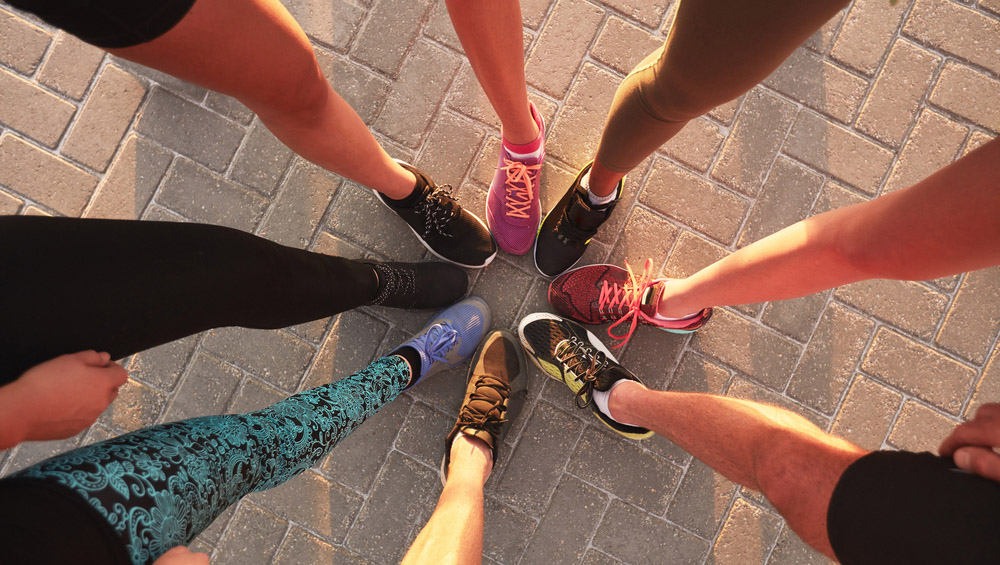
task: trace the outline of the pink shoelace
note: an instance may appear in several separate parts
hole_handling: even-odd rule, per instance
[[[617,321],[607,328],[608,337],[622,341],[612,348],[617,348],[626,344],[635,330],[639,321],[639,311],[644,293],[654,282],[650,274],[652,266],[652,259],[647,259],[644,269],[637,277],[626,260],[625,265],[629,275],[628,281],[621,286],[603,280],[598,302],[599,312],[610,319],[617,317]],[[627,333],[620,335],[614,334],[611,330],[627,320],[631,320]]]
[[[518,161],[511,160],[504,157],[505,166],[501,169],[506,172],[506,187],[507,191],[506,208],[506,215],[510,217],[528,219],[533,198],[532,185],[534,179],[532,175],[537,175],[541,165],[526,165]]]

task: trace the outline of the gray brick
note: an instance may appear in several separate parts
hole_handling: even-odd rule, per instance
[[[884,55],[908,6],[901,3],[892,4],[875,0],[857,0],[852,5],[845,18],[843,26],[831,51],[831,57],[868,75],[872,75],[876,70]]]
[[[868,194],[875,194],[892,160],[891,152],[839,126],[833,124],[810,112],[801,112],[785,145],[787,153],[813,167],[855,187]]]
[[[432,8],[431,12],[423,29],[424,35],[457,51],[464,53],[461,43],[451,21],[446,4],[445,0],[436,0]]]
[[[958,425],[959,421],[946,417],[926,406],[913,400],[906,400],[898,418],[888,438],[888,443],[902,450],[917,452],[926,451],[935,452],[943,439]]]
[[[239,370],[205,354],[197,353],[193,359],[180,386],[174,394],[173,399],[160,421],[169,422],[204,416],[223,414],[243,376]]]
[[[312,359],[314,352],[312,347],[284,331],[258,330],[243,328],[225,328],[208,331],[203,341],[203,348],[257,376],[280,389],[290,392],[297,389],[301,376]]]
[[[584,65],[554,123],[550,125],[546,148],[548,154],[561,160],[579,170],[595,155],[611,101],[621,79],[591,64]]]
[[[736,484],[695,458],[689,466],[679,487],[672,499],[666,514],[667,519],[678,524],[704,538],[711,539],[715,537],[730,505]]]
[[[175,160],[156,198],[157,203],[180,213],[196,221],[218,224],[247,231],[252,230],[259,222],[268,203],[264,198],[214,174],[195,163],[183,158]]]
[[[764,324],[782,333],[802,342],[808,341],[818,320],[824,309],[829,298],[829,293],[823,292],[798,298],[769,302],[764,310],[761,320]]]
[[[782,523],[780,516],[755,506],[742,499],[737,499],[713,547],[709,560],[717,564],[764,563],[779,534]]]
[[[646,188],[640,196],[640,201],[657,211],[675,219],[725,244],[732,243],[748,209],[748,203],[742,198],[733,193],[718,187],[713,183],[688,172],[669,162],[657,160],[647,182]]]
[[[920,113],[917,123],[893,168],[883,193],[905,188],[917,183],[955,160],[968,133],[968,129],[931,110],[924,110]]]
[[[0,215],[15,215],[23,203],[20,199],[1,190],[0,191]]]
[[[678,228],[659,216],[639,207],[634,207],[621,231],[603,230],[597,234],[607,241],[618,240],[608,262],[623,267],[626,260],[636,273],[642,272],[647,258],[652,259],[653,276],[657,275],[657,267],[663,264],[679,232]]]
[[[579,563],[608,503],[608,497],[600,491],[570,475],[564,475],[562,479],[521,560],[525,563],[544,563],[554,565]],[[572,528],[565,527],[570,523],[574,524]]]
[[[729,371],[708,359],[692,352],[685,352],[677,369],[673,380],[669,386],[669,390],[673,390],[685,392],[696,392],[719,395],[725,392],[731,376]]]
[[[214,559],[221,563],[267,563],[275,553],[284,536],[288,526],[287,522],[249,502],[242,502],[217,547]]]
[[[859,195],[834,182],[827,182],[824,186],[822,191],[817,199],[812,211],[812,215],[816,215],[831,210],[863,202],[868,199],[863,196]]]
[[[332,546],[297,526],[292,527],[275,556],[273,563],[285,565],[298,565],[304,563],[335,563],[339,565],[365,565],[371,562],[338,546]]]
[[[344,486],[363,493],[370,492],[374,480],[389,453],[412,404],[410,399],[404,396],[398,398],[382,407],[377,414],[370,418],[336,446],[321,466],[322,472]]]
[[[399,80],[394,84],[384,107],[375,122],[375,129],[408,147],[415,148],[423,137],[437,108],[440,104],[459,64],[457,56],[421,40],[412,50],[401,70]]]
[[[707,171],[725,139],[718,126],[702,116],[690,121],[673,137],[662,147],[661,151],[672,158],[703,173]]]
[[[132,431],[151,426],[155,424],[164,407],[166,399],[166,394],[135,380],[130,380],[119,389],[119,395],[116,399],[100,417],[98,421],[109,428]]]
[[[598,30],[603,14],[600,8],[583,0],[557,0],[555,6],[525,62],[525,72],[528,83],[546,93],[558,98],[564,97],[573,82],[580,60],[587,50]]]
[[[311,241],[314,233],[322,221],[323,216],[341,183],[340,178],[307,162],[298,161],[281,188],[260,230],[261,236],[284,245],[300,248],[306,248]]]
[[[32,74],[42,59],[53,36],[47,31],[3,9],[0,9],[0,63],[9,67],[24,75]]]
[[[246,414],[267,408],[287,398],[288,394],[273,386],[252,376],[248,376],[242,382],[227,409],[228,413],[239,414]]]
[[[904,41],[896,40],[883,69],[879,74],[857,121],[857,129],[874,137],[894,147],[898,147],[909,129],[920,104],[932,80],[933,72],[940,63],[940,57]]]
[[[867,450],[878,450],[888,434],[889,428],[903,397],[898,393],[866,377],[859,376],[851,386],[831,429],[832,434],[847,440]]]
[[[25,442],[16,447],[11,453],[6,463],[5,475],[9,475],[43,461],[51,457],[68,452],[80,446],[82,439],[87,433],[86,431],[70,438],[49,441]]]
[[[346,51],[358,30],[366,13],[366,9],[342,0],[327,1],[319,0],[297,0],[285,2],[294,20],[299,22],[306,34],[320,44],[326,45],[340,51]],[[412,20],[412,24],[420,20]]]
[[[90,84],[105,54],[103,50],[88,44],[67,33],[61,31],[56,38],[55,43],[38,76],[38,82],[47,86],[74,99],[79,100]]]
[[[701,269],[725,257],[729,252],[724,248],[699,236],[687,231],[682,231],[679,236],[671,254],[663,270],[666,276],[673,278],[681,278],[689,276]]]
[[[380,563],[397,561],[402,557],[415,534],[415,522],[422,511],[432,504],[440,489],[440,482],[434,472],[397,452],[391,452],[369,496],[347,538],[346,547]]]
[[[207,107],[227,117],[244,125],[248,125],[253,121],[255,114],[240,102],[234,98],[215,92],[209,92],[205,102]]]
[[[491,305],[492,317],[492,327],[497,328],[514,328],[518,321],[514,316],[532,284],[532,276],[524,273],[512,267],[506,261],[496,260],[483,270],[484,276],[473,286],[471,294],[482,297]]]
[[[774,166],[749,216],[738,241],[738,247],[744,247],[802,219],[806,218],[823,183],[822,177],[783,157],[779,157]]]
[[[503,562],[523,553],[536,524],[533,518],[503,504],[490,497],[486,497],[484,501],[484,529],[483,552],[484,556]]]
[[[824,313],[814,334],[808,344],[802,359],[791,378],[787,394],[824,413],[833,414],[845,389],[849,382],[875,327],[872,321],[836,304],[830,304]]]
[[[97,185],[97,179],[90,174],[10,134],[6,134],[0,140],[0,184],[24,196],[49,207],[61,214],[75,217],[80,215]]]
[[[192,356],[201,335],[194,335],[170,342],[136,354],[131,359],[128,369],[131,377],[158,388],[169,391],[173,390]]]
[[[224,171],[235,153],[244,135],[243,129],[214,113],[190,102],[161,88],[154,88],[135,127],[136,131],[218,172]]]
[[[944,314],[948,300],[946,296],[915,282],[879,279],[872,279],[839,287],[834,293],[834,298],[851,305],[867,313],[915,335],[926,338],[931,337],[939,321]]]
[[[629,17],[640,22],[646,26],[655,28],[663,19],[668,8],[668,4],[643,2],[640,0],[608,0],[603,3]]]
[[[312,531],[328,540],[339,542],[343,540],[363,502],[360,496],[312,471],[308,471],[275,488],[252,494],[248,500],[281,517],[295,523],[308,525]]]
[[[807,48],[819,53],[824,54],[828,52],[844,20],[846,9],[844,9],[829,20],[808,39],[802,44]]]
[[[74,105],[22,78],[13,73],[0,69],[0,124],[19,131],[45,145],[54,148],[62,136],[76,110]]]
[[[716,309],[711,323],[695,335],[691,343],[693,348],[736,368],[745,373],[778,390],[783,389],[801,352],[800,346],[784,337],[755,325],[722,309]]]
[[[764,84],[817,111],[830,116],[843,123],[850,123],[857,111],[868,88],[866,81],[838,67],[810,50],[799,48],[782,65],[763,81]]]
[[[330,54],[320,49],[315,49],[320,67],[337,92],[358,114],[366,124],[371,124],[388,97],[390,82],[385,78],[343,57]]]
[[[977,65],[987,68],[995,74],[1000,74],[1000,59],[997,55],[995,38],[1000,34],[1000,21],[959,4],[926,0],[917,0],[903,28],[903,33],[913,37],[932,48],[946,52]],[[961,33],[954,32],[961,29]]]
[[[146,92],[143,84],[130,74],[112,65],[107,65],[101,73],[93,91],[87,99],[62,148],[63,154],[99,171],[105,171],[118,146],[119,142],[133,120],[136,111]]]
[[[279,140],[258,120],[251,129],[244,144],[237,155],[230,174],[231,179],[251,188],[255,189],[267,196],[273,196],[279,182],[282,178],[290,165],[294,153]]]
[[[470,127],[466,121],[446,112],[442,112],[437,117],[427,138],[426,148],[413,165],[424,171],[432,171],[437,182],[457,186],[470,168],[484,137],[484,133],[477,128]],[[476,209],[475,213],[482,215],[482,209]]]
[[[431,6],[431,0],[422,0],[400,4],[387,0],[376,0],[368,12],[367,20],[359,33],[359,38],[352,47],[351,54],[359,60],[387,74],[395,74],[407,52],[417,36],[419,29],[417,22],[421,22],[427,14]],[[416,52],[411,52],[408,56],[413,57]],[[428,76],[435,76],[432,71]]]
[[[398,430],[398,435],[394,444],[396,449],[416,459],[434,467],[440,466],[445,449],[445,443],[444,439],[451,430],[458,414],[447,415],[421,402],[415,402],[402,426]]]
[[[979,364],[985,362],[1000,326],[1000,266],[969,273],[962,284],[935,339],[936,344],[964,358]]]
[[[880,328],[862,365],[863,370],[952,414],[957,414],[976,375],[975,371],[952,360],[924,345],[885,328]]]
[[[795,534],[787,525],[783,530],[776,543],[767,564],[772,565],[827,565],[836,563],[810,547]]]
[[[985,403],[996,402],[996,398],[1000,398],[1000,348],[995,348],[991,355],[990,361],[982,372],[981,376],[975,386],[973,396],[967,408],[962,416],[966,419],[972,419],[978,409]]]
[[[125,143],[101,181],[90,204],[84,213],[85,217],[132,219],[140,217],[174,157],[170,152],[142,137],[132,134],[127,137]]]
[[[495,489],[496,495],[500,500],[520,508],[532,515],[542,514],[552,493],[560,481],[564,469],[574,449],[582,427],[580,422],[556,409],[544,401],[538,401],[523,431],[516,449],[511,455],[505,471]]]
[[[113,55],[110,60],[116,65],[137,76],[153,82],[173,93],[181,95],[190,100],[197,102],[205,99],[209,91],[202,87],[162,72]]]
[[[501,123],[483,89],[479,83],[471,67],[467,62],[463,62],[449,91],[446,103],[449,108],[465,116],[499,130],[501,127]],[[496,157],[490,165],[495,165]]]
[[[748,195],[757,194],[782,144],[783,139],[794,120],[797,110],[794,105],[756,87],[748,94],[731,133],[724,144],[721,155],[712,172],[712,177]]]
[[[615,16],[611,16],[606,20],[590,53],[596,59],[606,64],[622,74],[627,74],[650,54],[659,49],[663,44],[663,40],[653,35],[649,31]]]
[[[377,198],[373,192],[350,181],[340,187],[331,212],[328,217],[327,224],[334,232],[349,241],[392,260],[415,260],[423,255],[425,249],[415,235],[411,234],[408,225]]]
[[[587,551],[582,562],[582,565],[618,565],[623,562],[599,550],[591,548]]]
[[[1000,107],[993,105],[984,105],[977,102],[981,100],[994,99],[1000,95],[1000,81],[995,80],[969,67],[949,61],[942,72],[930,96],[930,102],[956,114],[994,132],[1000,132]]]
[[[589,428],[584,431],[568,467],[568,471],[586,481],[654,514],[659,515],[665,511],[669,498],[677,487],[681,473],[679,468],[648,453],[636,444],[622,441],[620,437],[596,428]],[[620,479],[626,476],[630,477],[626,482]]]
[[[701,561],[708,548],[706,542],[658,518],[652,516],[619,500],[613,500],[592,543],[595,547],[629,563],[637,564],[692,563]]]
[[[688,339],[686,335],[671,334],[649,327],[638,325],[623,353],[621,349],[613,350],[619,361],[642,380],[648,387],[656,389],[664,388],[669,377],[668,367],[672,367],[681,354]],[[610,347],[618,344],[607,335],[603,327],[590,329]],[[616,334],[626,333],[628,323],[624,323],[612,330]]]

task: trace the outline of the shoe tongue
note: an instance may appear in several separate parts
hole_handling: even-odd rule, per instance
[[[593,206],[586,202],[586,195],[577,192],[573,201],[567,210],[567,214],[568,218],[575,227],[588,232],[596,232],[597,228],[606,220],[610,208]]]

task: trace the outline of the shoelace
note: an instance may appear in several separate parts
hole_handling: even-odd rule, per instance
[[[603,280],[601,291],[598,300],[598,309],[603,319],[611,319],[617,317],[617,321],[608,327],[607,332],[609,337],[621,341],[612,348],[624,346],[633,334],[638,324],[642,297],[647,289],[654,284],[650,273],[652,266],[652,259],[647,259],[644,269],[637,277],[626,260],[625,265],[629,278],[623,286]],[[617,335],[611,330],[627,320],[631,320],[628,331],[623,335]]]
[[[507,385],[502,381],[490,375],[484,375],[474,391],[470,395],[469,401],[465,403],[458,419],[458,425],[474,427],[485,430],[495,438],[499,436],[500,430],[503,423],[507,422],[503,391],[507,389]],[[487,403],[490,407],[484,411],[472,408],[473,402]],[[492,418],[488,415],[495,410],[499,412],[500,418]],[[491,389],[495,393],[491,395],[486,391],[481,392],[481,389]]]
[[[458,342],[458,331],[452,327],[449,322],[442,322],[431,326],[425,333],[415,338],[413,348],[424,351],[430,361],[429,365],[439,361],[450,364],[446,357],[447,353],[451,351]]]
[[[530,209],[533,198],[532,187],[533,179],[532,174],[537,174],[542,165],[526,165],[520,162],[505,158],[504,162],[506,166],[502,167],[506,174],[506,187],[507,193],[506,208],[506,216],[525,219],[529,218]]]
[[[575,336],[571,336],[568,340],[564,340],[557,345],[554,352],[556,359],[562,363],[562,377],[565,383],[566,373],[571,371],[582,384],[580,390],[576,392],[575,403],[580,408],[586,408],[592,401],[592,391],[596,383],[598,373],[606,367],[609,362],[604,352],[596,350],[590,346],[585,344]]]
[[[382,264],[373,266],[380,278],[379,283],[380,290],[378,294],[372,302],[373,304],[380,305],[388,298],[392,296],[409,296],[415,294],[415,279],[413,271],[409,270],[401,270]]]
[[[453,204],[457,199],[451,195],[452,186],[448,185],[433,186],[432,192],[413,209],[418,213],[424,216],[425,222],[423,237],[426,238],[433,231],[445,237],[452,237],[453,235],[445,231],[445,227],[455,215],[457,207]]]

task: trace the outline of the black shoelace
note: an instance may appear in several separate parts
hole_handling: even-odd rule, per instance
[[[503,381],[489,375],[482,375],[480,382],[471,394],[469,400],[465,403],[459,416],[458,423],[460,427],[467,426],[485,430],[495,439],[499,438],[502,425],[507,422],[504,390],[508,387]],[[495,411],[499,412],[500,418],[493,418],[488,415]],[[481,402],[489,406],[486,410],[481,410]]]
[[[446,237],[453,237],[453,235],[444,230],[457,213],[456,198],[451,195],[452,186],[448,185],[433,186],[431,193],[413,209],[424,217],[425,223],[423,237],[426,238],[433,232]]]
[[[581,388],[576,392],[575,402],[578,408],[585,408],[592,402],[592,392],[597,381],[598,373],[608,366],[609,362],[605,353],[585,344],[573,335],[567,340],[559,343],[555,350],[555,358],[562,363],[562,377],[565,383],[567,372],[573,372],[582,384]]]

